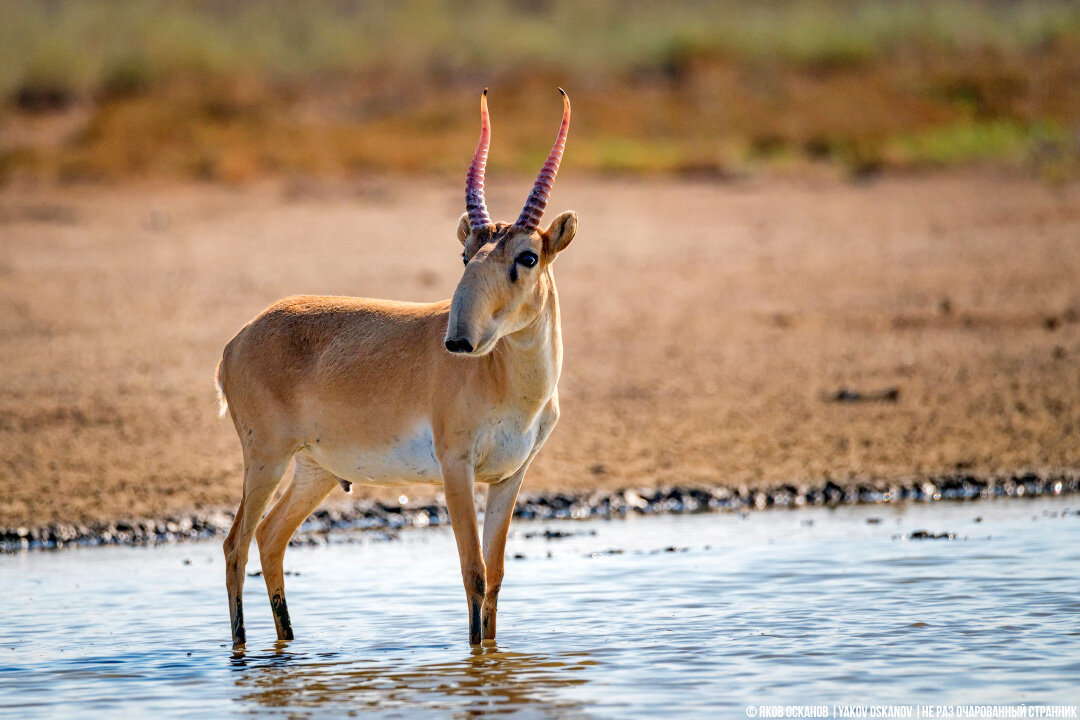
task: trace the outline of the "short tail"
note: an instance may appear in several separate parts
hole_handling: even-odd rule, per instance
[[[222,369],[224,359],[218,363],[215,375],[215,382],[219,407],[219,417],[224,417],[228,411],[228,402],[225,393],[222,381]]]

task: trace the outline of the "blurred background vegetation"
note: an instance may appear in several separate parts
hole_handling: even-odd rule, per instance
[[[346,175],[363,172],[462,172],[476,142],[478,91],[490,85],[494,130],[492,167],[534,173],[549,147],[560,113],[555,85],[566,87],[575,105],[572,163],[577,169],[624,173],[662,172],[721,178],[767,168],[782,171],[825,165],[853,174],[984,163],[1060,179],[1076,175],[1080,159],[1080,1],[1067,0],[455,0],[442,3],[381,0],[100,0],[1,0],[0,10],[0,178],[24,177],[63,182],[161,176],[241,182],[279,174]]]

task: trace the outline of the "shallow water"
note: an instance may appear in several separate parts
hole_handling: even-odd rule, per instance
[[[411,718],[419,707],[436,716],[517,715],[522,717],[743,716],[748,703],[1076,703],[1080,673],[1080,517],[1075,497],[954,504],[873,506],[577,522],[517,522],[511,543],[501,597],[498,648],[473,652],[467,646],[466,607],[451,536],[446,528],[404,531],[396,541],[375,540],[375,534],[335,534],[326,546],[290,548],[285,558],[287,592],[297,640],[277,648],[262,578],[247,578],[248,655],[238,659],[231,653],[220,547],[217,542],[150,548],[91,548],[0,557],[0,582],[9,600],[0,641],[0,717],[260,715],[296,717],[360,714]],[[909,540],[902,535],[921,529],[957,534],[954,540]],[[572,537],[545,540],[544,530],[566,530]],[[248,570],[259,567],[256,550]]]

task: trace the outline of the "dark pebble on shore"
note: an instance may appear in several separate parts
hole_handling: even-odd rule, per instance
[[[591,535],[596,535],[596,530],[576,532],[571,531],[547,529],[541,532],[535,532],[527,533],[523,536],[527,539],[541,538],[549,540],[563,539],[576,536]]]
[[[936,533],[937,534],[924,530],[917,530],[906,536],[907,539],[912,540],[920,540],[955,539],[955,534],[950,532]]]
[[[585,556],[588,557],[595,558],[603,556],[614,555],[620,555],[625,553],[625,550],[620,548],[611,548],[604,550],[591,553]],[[549,557],[552,557],[549,552]]]
[[[881,390],[867,392],[863,392],[847,388],[841,388],[827,396],[830,401],[840,403],[881,402],[887,402],[894,403],[898,401],[900,393],[899,387],[889,387]]]
[[[302,574],[297,571],[291,571],[287,570],[282,572],[284,576],[299,576]],[[261,570],[246,573],[248,577],[261,577],[263,574]]]

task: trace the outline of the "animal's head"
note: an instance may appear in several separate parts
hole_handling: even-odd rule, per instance
[[[481,137],[466,180],[466,213],[462,215],[456,234],[463,246],[464,272],[452,299],[445,341],[446,348],[453,353],[477,356],[490,352],[500,338],[524,328],[534,320],[541,309],[553,282],[549,269],[557,254],[568,246],[577,231],[577,214],[572,211],[562,213],[545,229],[540,229],[540,222],[563,154],[570,121],[570,104],[565,92],[560,89],[564,103],[563,119],[555,144],[528,197],[519,218],[512,224],[492,221],[486,207],[483,191],[484,174],[490,140],[490,125],[485,90],[481,100]]]

